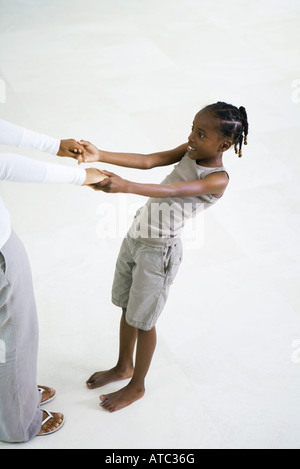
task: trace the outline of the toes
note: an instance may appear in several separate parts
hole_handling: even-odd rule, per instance
[[[93,387],[93,386],[95,383],[97,377],[97,373],[94,373],[86,382],[86,383],[88,387]]]
[[[93,389],[97,387],[97,386],[94,381],[90,381],[92,382],[86,382],[86,384],[89,389]]]
[[[93,375],[85,382],[88,384],[92,384],[90,383],[94,382],[94,375]]]
[[[100,397],[101,403],[100,401],[100,406],[107,408],[109,406],[109,402],[110,402],[107,396],[105,395],[101,395]]]
[[[45,386],[38,385],[39,390],[40,389],[43,389],[44,392],[42,394],[42,403],[47,400],[53,398],[55,394],[55,390],[53,388]]]
[[[63,420],[63,414],[59,413],[52,413],[51,412],[52,418],[41,427],[40,434],[42,434],[54,431],[56,429],[62,424]],[[46,417],[45,413],[44,416],[45,417]]]
[[[110,412],[113,412],[114,410],[114,408],[111,402],[107,399],[103,400],[100,404],[101,407]]]
[[[100,398],[101,401],[99,405],[110,412],[114,412],[116,410],[116,406],[113,397],[109,395],[101,395]]]

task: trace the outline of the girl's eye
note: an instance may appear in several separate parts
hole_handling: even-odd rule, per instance
[[[199,131],[198,136],[201,138],[205,136],[200,132]],[[194,125],[192,125],[191,128],[192,131],[194,131]]]

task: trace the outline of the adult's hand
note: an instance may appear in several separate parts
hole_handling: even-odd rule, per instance
[[[74,139],[64,139],[66,140],[61,140],[60,145],[59,151],[58,151],[57,155],[63,157],[70,157],[76,159],[78,158],[78,155],[84,155],[84,150],[85,152],[84,146],[79,143]]]

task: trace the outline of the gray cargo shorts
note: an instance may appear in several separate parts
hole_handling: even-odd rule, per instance
[[[179,238],[174,245],[167,247],[154,247],[143,243],[127,235],[122,244],[116,265],[115,274],[112,290],[112,300],[113,304],[126,310],[126,322],[132,326],[146,331],[153,328],[166,303],[170,288],[175,278],[182,260],[182,243]]]

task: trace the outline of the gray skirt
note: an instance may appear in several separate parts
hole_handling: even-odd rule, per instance
[[[30,440],[38,434],[41,428],[43,413],[39,407],[41,396],[37,388],[38,321],[30,265],[23,244],[13,231],[10,238],[0,251],[0,440],[7,442],[24,442]]]

